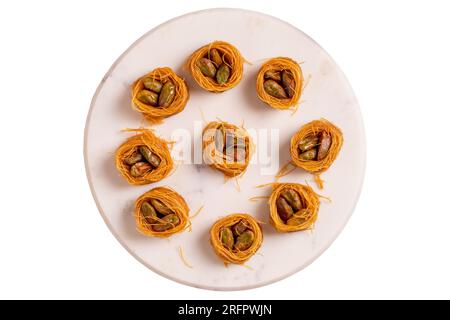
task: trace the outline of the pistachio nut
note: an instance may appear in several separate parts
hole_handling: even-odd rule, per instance
[[[276,98],[281,99],[286,99],[287,97],[286,93],[283,88],[282,86],[281,86],[275,81],[271,79],[264,81],[264,90],[270,95]]]
[[[246,147],[246,143],[248,138],[244,137],[246,138],[236,136],[236,144],[235,144],[237,148],[244,148]]]
[[[137,95],[137,99],[141,102],[147,105],[156,106],[157,106],[158,102],[158,94],[152,91],[147,90],[143,89],[145,90],[141,90]]]
[[[131,155],[124,160],[125,164],[130,165],[130,166],[134,164],[143,160],[143,157],[141,153],[137,152],[133,152],[132,155]]]
[[[164,108],[168,107],[173,102],[175,95],[175,86],[171,81],[167,81],[163,86],[161,90],[161,92],[159,96],[158,105],[159,107]]]
[[[320,137],[311,135],[309,136],[304,137],[306,138],[301,139],[299,143],[298,144],[298,148],[299,148],[301,152],[307,151],[315,147],[319,144],[319,138]]]
[[[221,229],[220,234],[220,239],[224,247],[231,249],[233,248],[234,242],[233,234],[230,228],[226,227],[225,227]]]
[[[225,148],[227,149],[234,146],[236,142],[236,137],[233,130],[231,129],[226,129],[225,134]]]
[[[150,201],[152,206],[154,207],[157,212],[163,215],[166,215],[173,214],[173,211],[170,209],[164,204],[159,200],[155,199],[151,199]]]
[[[217,151],[223,152],[224,148],[224,140],[223,127],[221,127],[215,130],[215,147]]]
[[[271,79],[277,82],[280,82],[281,80],[281,73],[279,71],[273,70],[269,70],[265,72],[264,77],[266,79]]]
[[[157,232],[160,232],[168,230],[173,228],[179,224],[180,220],[178,216],[174,214],[170,214],[163,217],[158,224],[152,226],[152,229]]]
[[[236,146],[236,148],[234,150],[234,161],[237,162],[244,162],[246,157],[246,150],[244,145],[244,147]]]
[[[144,201],[141,205],[141,211],[142,215],[146,221],[150,224],[154,224],[157,223],[157,214],[155,210],[151,204],[146,201]]]
[[[149,163],[145,162],[138,162],[131,166],[130,171],[131,176],[135,177],[139,177],[152,170],[152,166]]]
[[[148,77],[143,80],[143,84],[145,88],[156,93],[160,93],[160,92],[162,88],[162,83],[159,81],[155,79]]]
[[[293,97],[295,93],[295,80],[291,72],[287,70],[283,70],[281,74],[282,82],[284,88],[289,98]]]
[[[323,160],[327,155],[329,151],[331,144],[331,137],[328,133],[324,132],[322,132],[319,143],[320,143],[317,154],[317,160]]]
[[[197,60],[196,64],[198,68],[199,68],[203,75],[209,77],[214,78],[216,74],[216,68],[211,60],[210,60],[206,58],[201,58]]]
[[[217,84],[222,85],[228,82],[228,81],[230,74],[231,71],[229,66],[225,64],[222,64],[218,69],[216,75]]]
[[[242,219],[236,224],[232,227],[233,234],[236,236],[238,236],[242,234],[242,233],[248,229],[248,226],[246,221]]]
[[[209,53],[210,53],[210,60],[211,60],[215,63],[216,67],[220,67],[218,66],[222,65],[223,61],[218,50],[214,48],[212,49],[211,49]]]
[[[235,153],[235,149],[234,145],[233,145],[229,146],[229,147],[225,149],[225,155],[226,155],[229,162],[234,162]]]
[[[283,197],[279,197],[276,201],[277,212],[280,218],[285,221],[289,219],[293,214],[294,213],[292,208],[288,203]]]
[[[317,149],[315,148],[309,150],[299,154],[299,158],[302,160],[304,160],[308,161],[315,160],[317,155]]]
[[[280,196],[284,198],[292,208],[294,212],[298,212],[302,207],[302,201],[299,195],[295,190],[288,188],[289,189],[284,189],[280,192]]]
[[[159,167],[161,161],[159,157],[155,154],[146,146],[140,146],[139,149],[139,151],[145,159],[148,162],[155,168]]]
[[[237,237],[234,247],[239,251],[244,251],[251,247],[252,244],[254,240],[255,236],[254,232],[250,230],[247,230]]]

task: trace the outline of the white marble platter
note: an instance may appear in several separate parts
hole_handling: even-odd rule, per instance
[[[267,15],[238,9],[213,9],[188,14],[169,21],[155,28],[136,41],[113,65],[100,84],[94,96],[86,124],[84,153],[87,175],[98,209],[111,231],[128,252],[150,269],[163,276],[190,286],[216,290],[236,290],[252,288],[268,284],[287,277],[307,266],[328,248],[346,224],[357,202],[363,181],[365,164],[365,145],[364,130],[359,107],[351,88],[342,72],[326,52],[308,36],[291,25]],[[268,222],[268,207],[266,201],[250,202],[249,197],[270,195],[270,188],[255,188],[260,184],[272,182],[277,169],[289,160],[289,139],[302,124],[322,117],[328,119],[342,129],[345,141],[340,154],[330,169],[321,176],[325,181],[325,189],[319,192],[332,199],[332,203],[322,202],[318,219],[313,231],[282,234],[275,232],[269,224],[263,224],[264,242],[259,251],[247,264],[250,268],[234,265],[227,267],[215,256],[209,243],[208,229],[219,217],[236,212],[248,212],[263,222]],[[157,67],[169,66],[185,79],[190,89],[190,99],[184,111],[165,120],[163,124],[154,127],[158,135],[166,139],[180,141],[173,148],[173,157],[183,161],[171,176],[155,184],[137,187],[128,185],[117,172],[113,161],[115,149],[131,134],[120,131],[125,128],[136,128],[143,125],[141,115],[130,108],[130,85],[137,78]],[[199,146],[201,130],[205,120],[210,121],[218,118],[237,124],[243,123],[255,136],[257,150],[247,171],[239,181],[241,192],[233,181],[225,182],[222,174],[194,161],[196,152],[184,149],[181,157],[182,147]],[[139,195],[156,186],[171,186],[185,198],[193,213],[203,205],[203,210],[192,222],[192,232],[185,231],[168,239],[147,238],[136,231],[132,214],[134,201]],[[246,64],[242,83],[221,95],[203,91],[183,67],[188,56],[199,47],[215,40],[223,40],[234,44],[251,64]],[[288,56],[300,62],[305,76],[309,81],[305,89],[299,109],[296,113],[274,110],[258,100],[255,89],[255,76],[260,66],[266,59],[278,56]],[[280,180],[287,182],[308,183],[315,187],[311,175],[299,169]],[[180,245],[192,268],[186,267],[179,255]]]

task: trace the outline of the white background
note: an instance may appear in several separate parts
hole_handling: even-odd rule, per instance
[[[134,298],[157,299],[229,299],[390,298],[450,298],[450,169],[449,145],[450,107],[450,6],[444,1],[232,1],[165,1],[154,1],[1,1],[0,6],[0,162],[2,170],[0,180],[0,298]],[[183,286],[152,273],[128,254],[112,236],[98,213],[88,187],[83,160],[83,129],[91,98],[98,84],[112,63],[129,45],[148,30],[171,18],[195,10],[224,6],[246,8],[270,14],[289,22],[308,34],[327,50],[346,74],[359,100],[366,125],[368,162],[364,187],[354,215],[338,239],[318,260],[301,272],[280,282],[258,289],[235,292],[213,292]]]

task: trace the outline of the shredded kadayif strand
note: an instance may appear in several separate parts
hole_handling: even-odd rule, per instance
[[[298,63],[291,59],[286,57],[278,57],[269,60],[263,64],[258,73],[256,81],[256,88],[259,98],[264,102],[273,108],[278,109],[296,109],[296,105],[298,104],[302,92],[303,82],[304,80],[302,71]],[[268,70],[280,71],[287,70],[291,72],[295,81],[294,95],[290,98],[282,99],[277,98],[267,93],[264,88],[264,84],[265,80],[264,75]]]
[[[236,86],[241,81],[243,74],[243,65],[245,60],[237,48],[231,44],[223,41],[215,41],[200,48],[191,55],[188,60],[187,65],[195,81],[205,90],[216,93],[223,92]],[[213,79],[202,74],[202,73],[196,64],[198,60],[204,57],[209,57],[212,49],[217,49],[225,64],[229,66],[231,70],[230,76],[228,80],[225,84],[219,84]]]
[[[127,181],[130,185],[143,185],[159,181],[169,175],[173,168],[173,163],[168,146],[168,142],[156,136],[151,130],[143,129],[129,129],[125,131],[129,131],[136,132],[137,134],[131,137],[122,144],[116,151],[115,162],[117,168],[120,173]],[[138,177],[133,177],[130,172],[130,166],[126,165],[124,161],[134,153],[137,152],[140,146],[147,146],[151,151],[159,157],[161,161],[158,167]]]
[[[262,230],[255,218],[248,214],[244,213],[235,213],[220,219],[210,228],[210,242],[217,256],[226,264],[232,263],[233,264],[243,264],[254,255],[261,245],[263,240],[263,235]],[[252,230],[255,236],[253,243],[246,251],[239,251],[235,249],[231,250],[225,247],[222,243],[220,237],[221,228],[230,227],[242,220],[245,220],[250,230]]]
[[[317,218],[320,204],[319,197],[313,190],[311,187],[294,183],[275,183],[273,186],[273,190],[268,202],[270,211],[270,223],[275,229],[281,232],[293,232],[311,229]],[[299,195],[305,209],[301,215],[294,213],[293,217],[300,218],[305,221],[298,225],[287,225],[280,217],[277,210],[276,202],[282,191],[287,188],[295,190]]]
[[[190,226],[189,213],[189,208],[183,197],[173,190],[167,187],[157,187],[141,195],[135,202],[135,206],[134,215],[136,224],[138,231],[147,236],[165,238],[183,231]],[[178,216],[180,223],[172,228],[164,231],[154,231],[151,224],[144,218],[141,212],[142,202],[151,200],[152,199],[156,199],[160,201],[176,215]]]
[[[137,111],[141,112],[148,121],[153,124],[161,123],[163,118],[169,117],[182,111],[185,107],[189,98],[189,93],[188,88],[184,80],[180,77],[169,67],[164,67],[162,68],[158,68],[145,75],[134,82],[132,86],[132,105]],[[144,87],[143,80],[146,78],[152,78],[159,81],[164,84],[165,82],[170,80],[175,85],[175,97],[171,104],[167,107],[163,108],[146,104],[137,99],[138,94]]]

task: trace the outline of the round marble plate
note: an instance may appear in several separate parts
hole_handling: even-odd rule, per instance
[[[336,64],[322,48],[300,30],[276,18],[259,13],[236,9],[213,9],[188,14],[169,21],[155,28],[134,43],[113,65],[100,84],[94,96],[86,123],[84,152],[87,175],[96,204],[108,227],[129,253],[153,271],[168,278],[190,286],[216,290],[236,290],[252,288],[268,284],[284,278],[302,269],[316,259],[334,240],[347,222],[356,204],[362,185],[365,163],[364,129],[358,104],[347,80]],[[278,168],[289,160],[289,139],[302,124],[322,117],[330,120],[342,129],[345,141],[339,156],[331,168],[321,176],[325,181],[325,188],[319,193],[332,199],[332,203],[322,202],[317,222],[313,231],[285,234],[277,233],[268,223],[268,207],[265,199],[253,202],[248,198],[270,195],[270,187],[256,189],[257,185],[273,182]],[[114,151],[130,134],[120,130],[145,125],[140,114],[130,108],[130,86],[134,80],[149,71],[159,66],[169,66],[185,78],[190,90],[190,99],[184,111],[165,120],[163,124],[154,127],[158,135],[168,140],[177,141],[172,152],[174,158],[180,163],[173,174],[159,183],[138,187],[128,185],[118,173],[114,165]],[[205,122],[217,118],[236,124],[244,123],[256,140],[256,152],[246,173],[239,180],[240,192],[234,180],[225,181],[223,175],[201,163],[200,134]],[[203,210],[192,222],[192,232],[185,231],[168,239],[147,238],[136,231],[132,213],[134,200],[143,193],[157,186],[171,186],[184,197],[193,213],[203,205]],[[184,67],[187,58],[196,48],[215,40],[223,40],[234,44],[251,64],[246,64],[243,80],[238,86],[222,94],[205,93],[193,80]],[[264,241],[258,253],[247,262],[247,267],[232,265],[226,266],[215,256],[209,243],[208,229],[218,218],[236,212],[248,212],[263,222]],[[258,100],[255,88],[255,77],[260,66],[267,58],[286,55],[300,62],[307,82],[299,109],[296,113],[274,110]],[[311,175],[298,168],[280,181],[306,183],[315,187]],[[180,257],[180,246],[192,268],[185,265]]]

